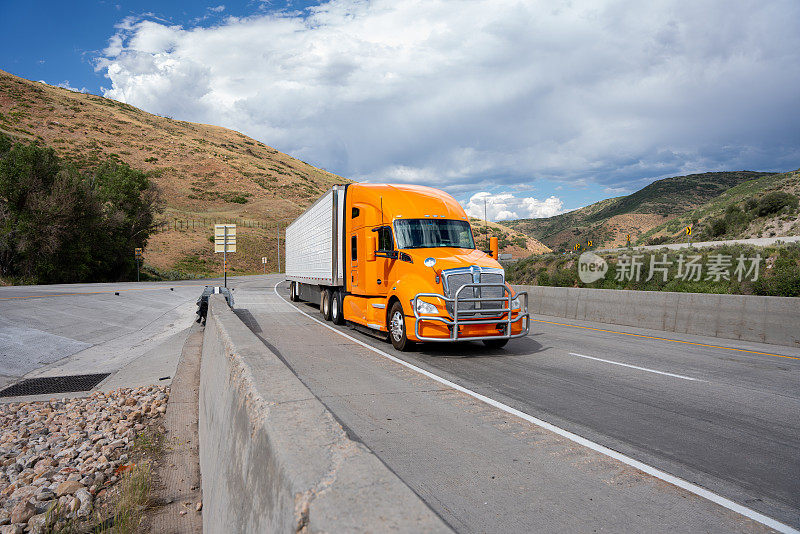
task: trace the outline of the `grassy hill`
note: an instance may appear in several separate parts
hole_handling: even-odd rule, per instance
[[[503,253],[511,254],[513,259],[524,258],[529,256],[552,252],[551,249],[535,239],[509,227],[503,224],[470,217],[470,222],[473,228],[477,247],[484,249],[488,249],[488,237],[497,237],[500,250]]]
[[[0,131],[20,140],[34,140],[55,149],[58,155],[73,162],[80,168],[90,168],[109,158],[146,172],[160,189],[165,205],[163,230],[151,237],[144,252],[148,272],[155,276],[176,277],[217,275],[221,270],[221,255],[213,255],[213,223],[232,222],[238,225],[238,251],[230,256],[229,264],[233,273],[257,273],[263,270],[262,257],[268,257],[266,269],[274,272],[277,268],[279,225],[281,230],[332,185],[351,181],[292,157],[238,132],[221,127],[187,122],[150,114],[127,104],[90,94],[83,94],[31,81],[0,71]],[[503,233],[517,238],[514,243],[508,242],[505,252],[527,255],[547,248],[528,237],[526,247],[514,248],[523,236],[499,225],[494,225]]]
[[[785,194],[800,198],[800,171],[783,173],[767,174],[731,187],[707,202],[650,229],[639,236],[638,242],[642,244],[658,244],[686,241],[683,229],[692,224],[694,241],[744,238],[800,235],[800,215],[796,208],[786,206],[769,213],[759,205],[773,193]]]
[[[735,199],[762,195],[774,190],[793,190],[794,173],[770,173],[746,171],[717,172],[667,178],[655,182],[630,195],[607,199],[565,214],[543,219],[526,219],[504,222],[507,226],[538,239],[554,250],[570,250],[576,242],[585,244],[591,238],[595,247],[624,246],[629,234],[633,244],[650,242],[654,238],[678,239],[678,233],[694,220],[698,220],[697,230],[703,230],[707,221],[702,219],[713,216]],[[774,231],[783,232],[773,235],[789,235],[796,230],[784,225]],[[750,233],[758,233],[754,228]]]
[[[145,251],[145,262],[154,270],[170,275],[203,275],[220,271],[221,259],[213,254],[210,239],[214,222],[234,222],[240,225],[241,246],[229,261],[234,272],[257,272],[262,269],[261,256],[269,256],[268,269],[275,270],[277,265],[277,224],[286,225],[329,187],[348,180],[291,157],[240,133],[220,127],[174,120],[150,114],[129,105],[90,94],[83,94],[26,80],[0,70],[0,131],[19,139],[36,140],[55,149],[59,156],[68,158],[82,168],[88,168],[108,158],[115,159],[147,172],[160,189],[166,207],[162,218],[171,224],[151,239]],[[257,228],[245,227],[245,220]],[[173,227],[175,220],[186,222]]]

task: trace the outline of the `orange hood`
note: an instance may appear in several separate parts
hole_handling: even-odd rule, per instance
[[[424,260],[429,257],[433,257],[437,262],[434,268],[437,271],[461,267],[467,267],[474,265],[484,267],[503,268],[498,262],[480,250],[444,247],[431,248],[403,249],[403,251],[411,256],[415,265],[424,265]]]

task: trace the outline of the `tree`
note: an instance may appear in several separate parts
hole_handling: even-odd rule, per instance
[[[110,161],[94,169],[81,171],[70,162],[60,160],[52,149],[36,144],[13,143],[0,133],[0,274],[40,283],[87,281],[108,281],[129,278],[135,268],[133,253],[134,247],[144,247],[154,228],[155,215],[161,209],[157,190],[145,174],[126,165]]]

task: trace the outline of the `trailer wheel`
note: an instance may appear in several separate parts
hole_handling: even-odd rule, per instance
[[[395,302],[390,311],[388,318],[389,320],[387,325],[389,332],[389,337],[395,349],[399,351],[404,352],[412,349],[415,343],[409,340],[406,334],[405,317],[402,306],[400,302]]]
[[[297,282],[293,281],[291,282],[290,283],[290,300],[294,302],[296,302],[300,300],[298,294],[299,293],[298,289]]]
[[[329,321],[331,320],[330,301],[331,301],[330,294],[329,290],[326,289],[321,292],[320,310],[324,320]]]
[[[331,319],[333,323],[337,325],[342,325],[346,323],[343,316],[343,297],[341,291],[335,290],[332,294],[330,300],[330,307]]]

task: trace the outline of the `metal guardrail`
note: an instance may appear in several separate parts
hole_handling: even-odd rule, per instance
[[[478,283],[472,283],[461,286],[457,291],[453,299],[440,294],[432,293],[422,293],[415,295],[411,302],[415,317],[414,334],[421,341],[445,342],[463,340],[472,340],[509,339],[527,336],[530,329],[530,320],[528,310],[528,295],[526,291],[521,291],[512,296],[508,287],[504,284]],[[422,297],[437,298],[444,302],[446,308],[448,302],[453,304],[452,320],[438,316],[421,315],[417,310],[417,302]],[[459,337],[459,327],[464,325],[487,324],[498,324],[505,323],[505,331],[503,335]],[[420,323],[424,321],[439,322],[447,325],[450,329],[450,337],[444,338],[422,336],[419,331]],[[479,315],[496,313],[502,317],[478,319],[459,316],[459,303],[477,302],[495,303],[499,301],[507,303],[507,307],[499,308],[478,308],[467,310],[461,310],[461,314],[474,317]],[[461,292],[467,288],[483,288],[486,287],[503,288],[503,297],[460,298]],[[520,307],[516,318],[512,319],[512,299],[524,296],[524,302]],[[511,325],[520,321],[525,318],[523,331],[518,334],[511,335]]]

